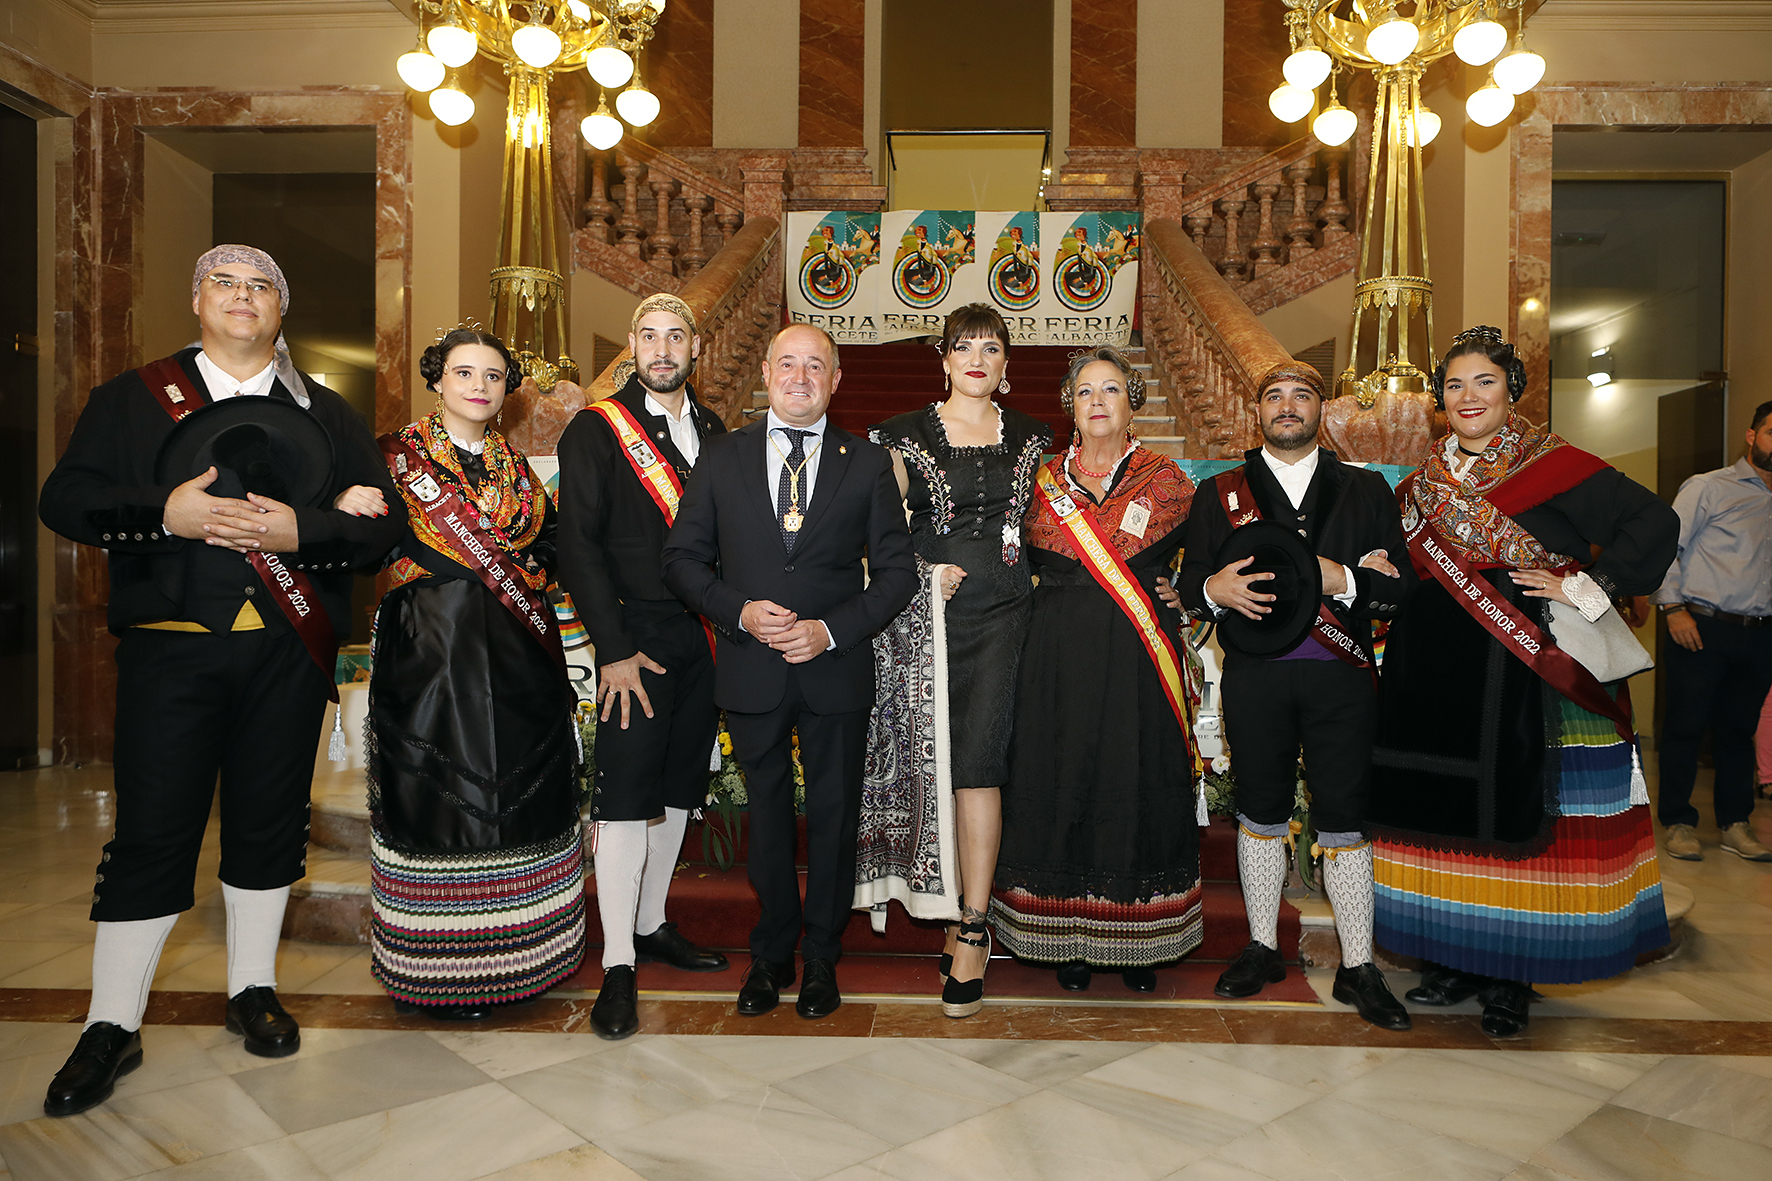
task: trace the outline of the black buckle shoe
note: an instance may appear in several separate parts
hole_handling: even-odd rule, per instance
[[[1422,968],[1420,985],[1404,994],[1409,1002],[1436,1007],[1445,1007],[1461,1003],[1476,995],[1485,983],[1485,978],[1442,965],[1428,964]]]
[[[224,1026],[231,1033],[243,1035],[245,1050],[260,1057],[278,1058],[295,1054],[300,1048],[299,1024],[282,1008],[273,989],[265,986],[253,986],[228,999]]]
[[[1157,987],[1157,977],[1154,967],[1134,967],[1123,969],[1122,974],[1123,981],[1128,989],[1135,992],[1147,994],[1154,993]]]
[[[729,962],[725,955],[693,944],[680,934],[676,922],[666,922],[650,935],[634,935],[633,940],[637,963],[660,962],[687,972],[715,972],[727,970]]]
[[[1074,961],[1061,965],[1056,970],[1056,979],[1062,989],[1075,992],[1089,990],[1092,978],[1092,970],[1087,962],[1081,961]]]
[[[835,975],[834,965],[831,961],[818,959],[807,959],[804,964],[801,987],[795,1004],[796,1012],[804,1019],[820,1019],[836,1011],[841,1006],[841,998]]]
[[[140,1066],[143,1059],[140,1031],[128,1031],[111,1022],[97,1022],[83,1031],[74,1050],[50,1083],[43,1106],[46,1116],[65,1117],[88,1110],[111,1097],[116,1080]]]
[[[1361,1017],[1377,1027],[1396,1031],[1409,1030],[1412,1026],[1410,1015],[1390,990],[1387,981],[1376,964],[1369,962],[1353,967],[1343,966],[1338,969],[1332,989],[1332,996],[1336,1001],[1356,1007]]]
[[[1510,981],[1494,981],[1482,989],[1479,995],[1484,1006],[1481,1021],[1482,1030],[1491,1037],[1502,1038],[1516,1036],[1524,1030],[1529,1020],[1529,1007],[1535,993],[1529,984]]]
[[[472,1022],[487,1019],[492,1015],[494,1007],[491,1003],[471,1004],[441,1004],[433,1005],[421,1004],[397,998],[391,998],[395,1011],[403,1015],[414,1015],[437,1021],[454,1022]],[[515,1004],[529,1004],[534,1002],[535,996],[508,1003]]]
[[[1278,950],[1252,940],[1219,977],[1214,989],[1216,995],[1229,998],[1244,998],[1258,994],[1267,984],[1280,982],[1285,978],[1286,968]]]
[[[590,1021],[595,1034],[606,1040],[621,1040],[633,1034],[638,1029],[637,1006],[637,985],[635,969],[630,965],[616,965],[606,969],[600,991],[591,1011]]]
[[[776,1008],[781,988],[793,983],[795,976],[793,962],[775,963],[754,957],[738,993],[736,1009],[739,1016],[757,1016]]]

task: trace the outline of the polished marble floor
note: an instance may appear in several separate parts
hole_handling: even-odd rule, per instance
[[[852,997],[830,1021],[803,1023],[788,1010],[742,1022],[721,1002],[643,997],[644,1031],[626,1043],[604,1044],[586,1030],[589,995],[552,996],[492,1028],[450,1032],[391,1014],[360,949],[285,944],[279,986],[304,1026],[304,1051],[282,1062],[254,1059],[218,1027],[226,957],[212,847],[206,853],[198,903],[169,941],[144,1033],[146,1061],[103,1107],[66,1121],[41,1118],[42,1088],[75,1039],[89,981],[91,865],[110,824],[106,768],[0,774],[0,1179],[104,1179],[549,1178],[1029,1178],[1095,1176],[1202,1179],[1403,1178],[1659,1179],[1772,1177],[1772,866],[1748,865],[1710,846],[1703,863],[1664,862],[1664,872],[1696,895],[1683,945],[1672,958],[1607,982],[1544,989],[1527,1038],[1498,1044],[1480,1033],[1474,1002],[1444,1013],[1419,1010],[1413,1034],[1378,1032],[1326,997],[1329,972],[1312,972],[1320,1006],[1141,1004],[1100,985],[1073,1004],[996,1002],[971,1021],[948,1021],[923,997]],[[1754,817],[1763,838],[1772,838],[1772,804]]]

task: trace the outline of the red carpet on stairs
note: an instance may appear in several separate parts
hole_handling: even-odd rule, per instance
[[[829,409],[830,419],[838,426],[864,437],[868,428],[896,415],[945,398],[940,354],[930,345],[900,343],[896,344],[843,346],[840,356],[842,377]],[[998,398],[999,403],[1022,411],[1052,426],[1057,439],[1068,439],[1072,425],[1059,404],[1058,388],[1074,349],[1058,346],[1017,346],[1011,349],[1007,371],[1011,392]]]

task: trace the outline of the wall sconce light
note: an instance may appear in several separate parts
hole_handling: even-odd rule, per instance
[[[1609,347],[1592,351],[1588,369],[1587,378],[1592,386],[1597,388],[1611,383],[1614,379],[1615,367],[1614,360]]]

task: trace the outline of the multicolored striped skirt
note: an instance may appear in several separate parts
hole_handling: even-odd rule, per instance
[[[387,847],[371,833],[372,972],[394,998],[425,1006],[514,1002],[543,992],[575,972],[586,951],[586,923],[581,830],[576,826],[542,847],[514,852],[492,850],[443,855],[403,853]]]
[[[1530,983],[1573,983],[1612,976],[1634,967],[1638,957],[1670,942],[1652,823],[1645,792],[1633,803],[1634,746],[1621,739],[1610,721],[1558,697],[1561,704],[1559,815],[1549,845],[1537,856],[1516,860],[1431,849],[1387,839],[1374,839],[1375,937],[1386,949],[1477,974]]]
[[[1202,940],[1202,888],[1197,880],[1191,888],[1179,894],[1158,895],[1144,901],[1125,903],[1094,897],[1044,897],[1020,888],[998,888],[993,897],[991,919],[1000,946],[1020,960],[1058,964],[1080,961],[1099,967],[1144,967],[1176,961],[1198,947]]]

